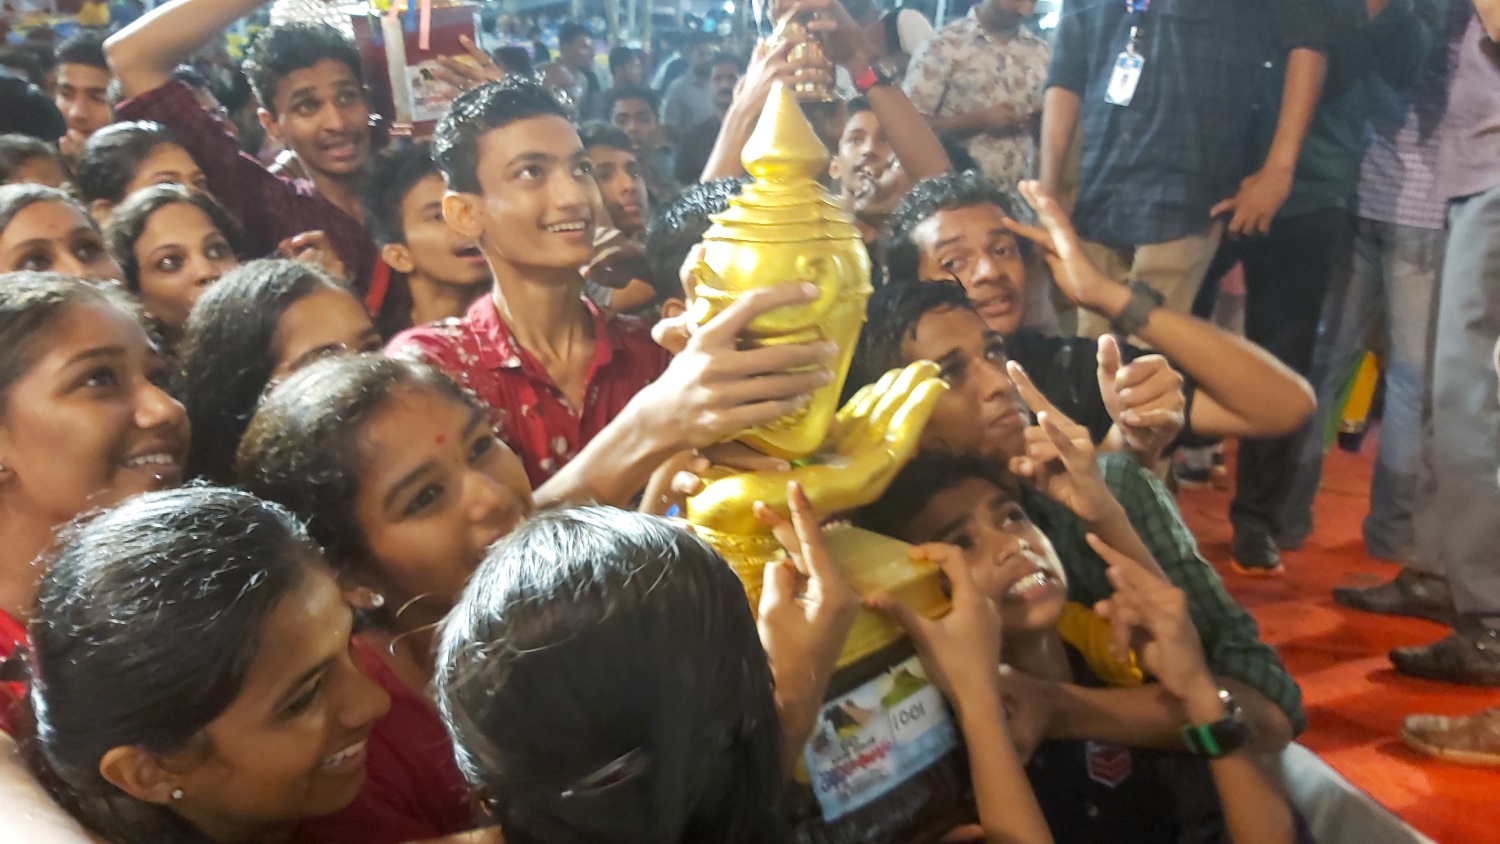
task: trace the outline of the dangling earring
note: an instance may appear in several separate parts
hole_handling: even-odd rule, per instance
[[[170,794],[171,799],[175,801],[180,801],[184,795],[184,791],[180,788],[175,788]]]

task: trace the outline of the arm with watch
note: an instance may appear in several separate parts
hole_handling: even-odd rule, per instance
[[[1096,541],[1091,543],[1109,565],[1109,578],[1116,592],[1095,607],[1110,623],[1117,658],[1133,648],[1147,672],[1156,679],[1158,692],[1176,703],[1183,715],[1176,726],[1182,745],[1189,753],[1208,759],[1231,842],[1242,844],[1296,841],[1294,816],[1281,784],[1249,747],[1254,730],[1236,696],[1210,673],[1182,591],[1130,557]]]
[[[805,0],[806,9],[819,9],[836,23],[836,28],[822,35],[825,55],[847,70],[858,93],[866,99],[879,122],[901,167],[913,182],[939,175],[951,169],[951,164],[939,139],[921,113],[902,90],[899,68],[890,58],[877,56],[860,27],[838,0]]]
[[[1187,423],[1198,435],[1220,437],[1263,437],[1283,435],[1295,430],[1313,411],[1316,402],[1309,382],[1259,346],[1197,318],[1161,307],[1161,298],[1140,279],[1123,286],[1102,273],[1087,259],[1076,231],[1055,200],[1035,182],[1021,182],[1020,192],[1037,214],[1041,226],[1028,226],[1012,220],[1007,225],[1013,233],[1039,246],[1061,292],[1076,305],[1110,318],[1114,335],[1135,338],[1158,351],[1198,385]]]

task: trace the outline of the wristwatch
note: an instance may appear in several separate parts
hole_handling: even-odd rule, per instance
[[[1209,724],[1201,725],[1188,724],[1181,728],[1181,735],[1189,753],[1213,759],[1225,757],[1242,748],[1250,738],[1250,728],[1239,705],[1228,691],[1221,688],[1217,693],[1225,708],[1225,714],[1217,720]]]
[[[897,83],[898,72],[895,63],[887,58],[881,57],[872,60],[866,70],[853,79],[854,88],[861,94],[865,94],[872,88],[878,86],[889,86]]]
[[[1122,338],[1127,338],[1137,333],[1148,321],[1150,312],[1163,305],[1164,301],[1163,295],[1141,280],[1132,280],[1129,285],[1131,292],[1131,299],[1125,308],[1111,323],[1112,332]]]

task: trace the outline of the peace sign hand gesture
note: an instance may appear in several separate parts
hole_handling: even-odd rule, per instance
[[[1036,387],[1019,363],[1010,361],[1008,371],[1022,398],[1035,414],[1038,424],[1025,430],[1026,455],[1010,459],[1009,469],[1014,475],[1026,481],[1049,498],[1063,505],[1085,522],[1093,525],[1119,506],[1105,484],[1096,461],[1096,451],[1088,430],[1061,413]]]

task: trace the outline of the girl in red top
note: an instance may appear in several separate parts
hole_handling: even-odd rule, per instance
[[[531,492],[520,460],[497,439],[485,412],[446,376],[424,365],[369,355],[320,361],[291,376],[265,397],[240,444],[237,466],[243,484],[259,496],[282,503],[307,521],[312,535],[324,548],[349,598],[374,624],[357,638],[355,656],[392,695],[392,712],[377,724],[369,742],[369,777],[363,790],[347,810],[302,824],[297,840],[318,844],[391,844],[452,834],[473,828],[479,820],[428,691],[433,673],[433,630],[451,608],[488,546],[531,513]]]
[[[112,844],[282,841],[298,819],[339,810],[355,798],[364,781],[367,740],[373,725],[386,711],[390,700],[358,667],[350,650],[352,612],[300,523],[283,509],[236,490],[197,486],[141,495],[69,531],[41,583],[31,624],[30,736],[23,742],[28,762],[56,799],[90,830]]]
[[[0,275],[0,423],[0,657],[11,664],[0,676],[0,729],[10,732],[14,702],[22,689],[11,657],[24,642],[23,628],[31,612],[37,577],[33,559],[52,543],[57,528],[85,510],[111,506],[146,491],[179,485],[188,444],[188,427],[182,407],[162,389],[166,366],[144,327],[137,307],[115,288],[50,273],[22,272]]]

